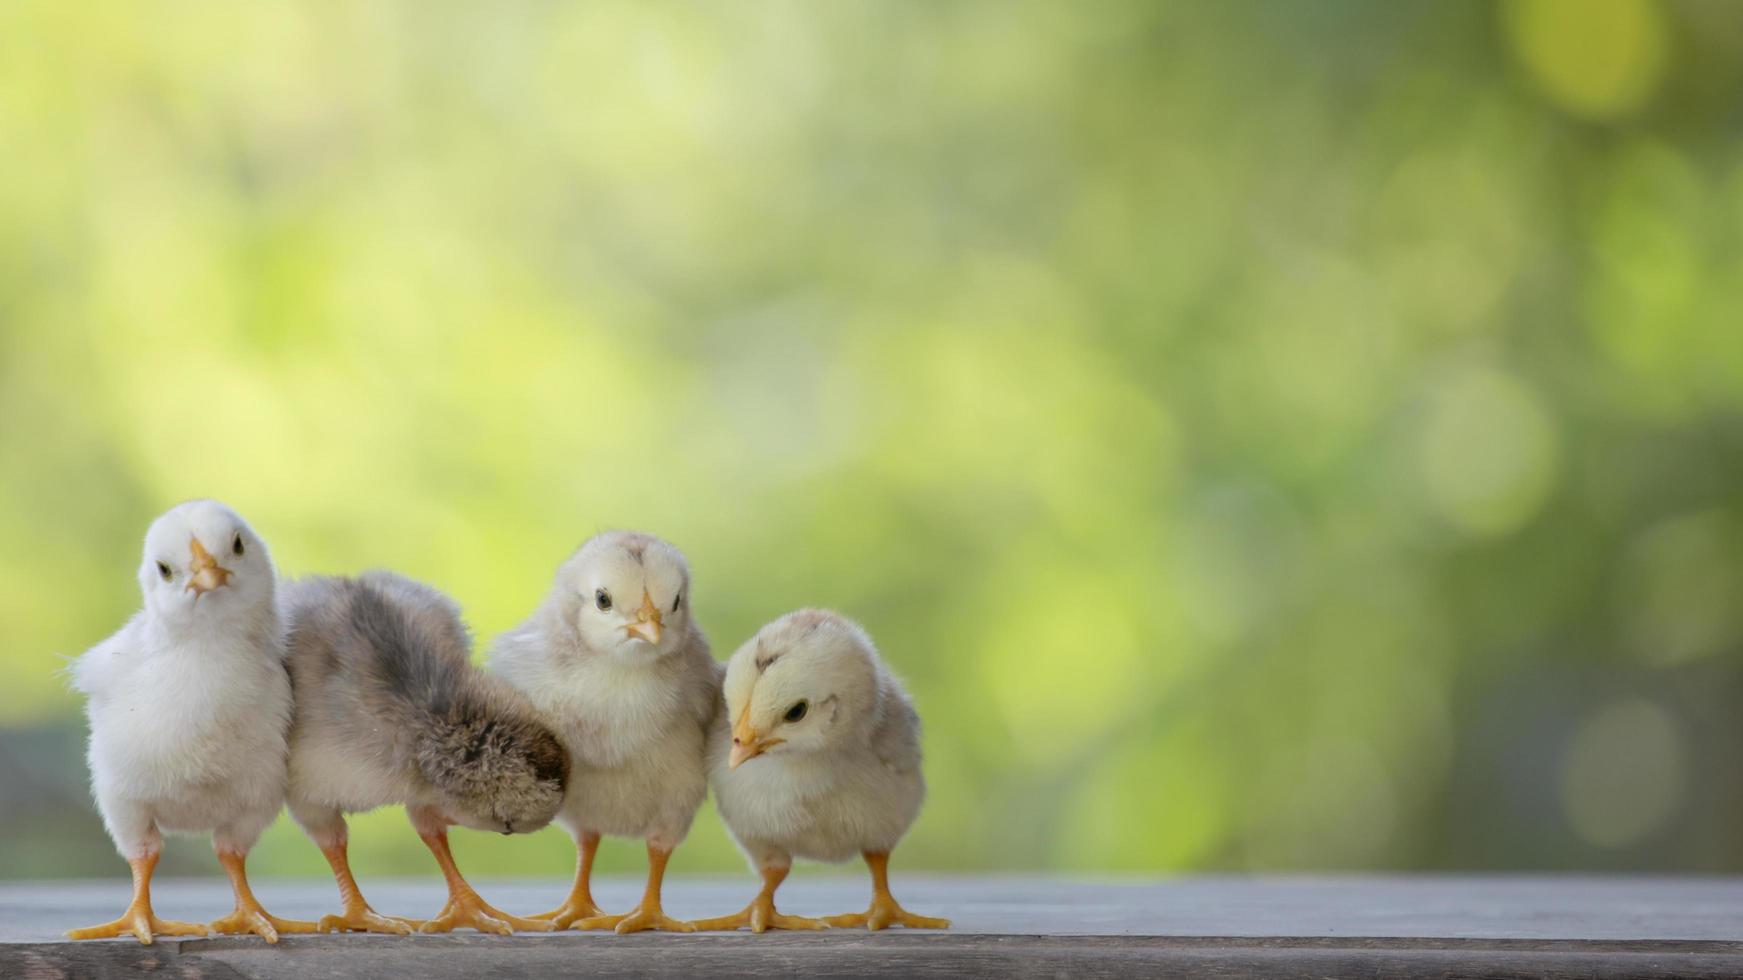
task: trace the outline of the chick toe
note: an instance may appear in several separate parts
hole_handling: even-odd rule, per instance
[[[778,913],[772,901],[759,898],[738,913],[714,918],[696,920],[691,923],[699,931],[730,931],[748,926],[753,933],[761,933],[771,929],[786,930],[819,930],[831,928],[823,919]]]
[[[419,924],[417,931],[424,934],[447,932],[460,928],[471,928],[477,931],[508,935],[516,931],[551,931],[554,927],[550,921],[514,916],[491,906],[475,893],[461,893],[453,896],[441,912],[435,917]]]
[[[887,899],[876,899],[866,912],[827,916],[824,920],[832,927],[864,927],[870,931],[878,931],[897,924],[907,928],[934,929],[948,929],[951,923],[948,919],[918,915],[903,909],[893,898]]]
[[[572,927],[583,930],[598,930],[611,929],[620,935],[641,931],[696,932],[696,926],[689,922],[669,917],[658,907],[646,910],[639,907],[627,914],[598,916],[577,921]]]
[[[556,909],[529,917],[530,919],[546,922],[555,930],[567,929],[579,921],[603,917],[607,914],[590,899],[578,899],[573,896]]]
[[[70,930],[64,934],[71,940],[118,938],[125,935],[131,935],[144,945],[152,944],[155,936],[206,936],[209,930],[202,924],[160,919],[146,906],[135,906],[129,908],[120,918],[100,925]]]
[[[381,915],[366,906],[347,910],[341,914],[329,914],[320,920],[317,927],[320,933],[339,932],[358,932],[403,935],[410,935],[419,923],[406,919]]]

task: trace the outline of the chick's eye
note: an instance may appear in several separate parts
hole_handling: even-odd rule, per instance
[[[611,597],[607,591],[601,588],[596,590],[595,597],[597,608],[602,611],[610,610],[612,607],[612,601]]]
[[[169,565],[161,560],[156,563],[158,572],[163,580],[168,581],[172,578],[172,571]]]
[[[683,595],[680,593],[675,597],[672,609],[674,613],[678,610]]]
[[[808,702],[801,701],[796,703],[788,709],[784,716],[785,721],[789,723],[795,723],[803,719],[808,711]]]
[[[244,544],[241,536],[238,531],[233,538],[232,550],[234,555],[241,556],[244,554]]]

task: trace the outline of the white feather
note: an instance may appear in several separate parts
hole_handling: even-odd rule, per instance
[[[94,794],[111,837],[123,856],[133,860],[161,848],[161,832],[212,832],[219,848],[244,854],[281,809],[286,779],[286,733],[291,711],[290,683],[283,664],[284,639],[274,599],[275,574],[265,547],[236,513],[213,501],[194,501],[170,510],[151,526],[140,576],[146,607],[115,634],[82,655],[70,669],[75,688],[86,695],[90,732],[88,754]],[[190,537],[197,536],[230,572],[229,584],[203,595],[189,595],[185,579]],[[231,553],[235,535],[242,535],[244,555]],[[172,579],[165,582],[158,570],[160,561],[172,568]]]

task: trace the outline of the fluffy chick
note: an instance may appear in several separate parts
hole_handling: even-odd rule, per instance
[[[199,500],[179,505],[156,519],[147,531],[138,577],[145,607],[119,631],[81,656],[72,668],[75,687],[87,696],[90,733],[88,756],[95,796],[110,837],[132,868],[134,896],[125,914],[111,923],[68,932],[71,939],[109,938],[129,933],[148,945],[155,935],[205,935],[205,926],[159,919],[152,910],[148,887],[162,848],[162,832],[212,832],[214,848],[231,881],[237,902],[235,912],[210,924],[219,933],[253,932],[274,943],[280,932],[308,931],[312,924],[283,921],[265,913],[247,886],[245,856],[282,807],[286,780],[286,733],[291,714],[291,689],[284,665],[284,636],[275,602],[275,573],[266,545],[237,513],[217,501]]]
[[[541,916],[560,928],[692,931],[690,924],[667,917],[661,907],[661,882],[671,851],[683,840],[706,793],[705,749],[720,701],[720,671],[693,616],[689,568],[679,550],[662,540],[640,533],[610,532],[589,540],[560,567],[547,599],[523,624],[497,639],[491,667],[522,690],[561,732],[574,764],[574,777],[559,820],[576,838],[579,864],[571,896],[558,908]],[[645,839],[650,872],[640,905],[625,915],[604,915],[590,895],[591,865],[601,834]]]
[[[469,663],[470,640],[456,605],[439,591],[395,574],[375,572],[356,578],[312,577],[287,585],[285,613],[290,630],[289,665],[297,700],[290,742],[289,806],[295,819],[327,857],[339,887],[344,913],[322,919],[320,929],[405,933],[420,924],[423,932],[445,932],[461,926],[505,935],[516,929],[546,931],[551,924],[510,915],[487,904],[460,875],[449,849],[446,827],[455,824],[507,834],[536,831],[550,822],[560,808],[570,768],[560,740],[517,691]],[[438,862],[450,891],[447,903],[434,919],[420,923],[377,915],[362,898],[348,866],[345,814],[403,802],[413,825]]]
[[[812,929],[833,926],[948,928],[949,920],[910,914],[889,894],[887,857],[917,817],[925,792],[921,769],[920,722],[908,694],[882,661],[862,627],[831,611],[801,610],[766,625],[730,658],[723,687],[732,729],[718,728],[710,750],[711,780],[722,819],[763,879],[763,889],[741,913],[696,922],[700,929]],[[868,911],[817,919],[779,914],[772,896],[788,874],[793,856],[839,863],[860,852],[873,877],[873,901]]]

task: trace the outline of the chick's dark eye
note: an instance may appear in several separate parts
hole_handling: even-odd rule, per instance
[[[804,701],[800,701],[790,707],[784,716],[785,721],[791,723],[796,723],[804,718],[808,710],[808,702]]]
[[[683,595],[680,593],[675,597],[672,609],[674,613],[678,610]]]
[[[233,554],[241,557],[244,553],[244,543],[239,532],[234,536],[232,548]]]
[[[170,580],[172,576],[172,571],[169,565],[159,560],[156,565],[161,578],[166,581]]]
[[[595,595],[597,608],[603,611],[612,609],[612,599],[607,591],[603,589],[597,589]]]

